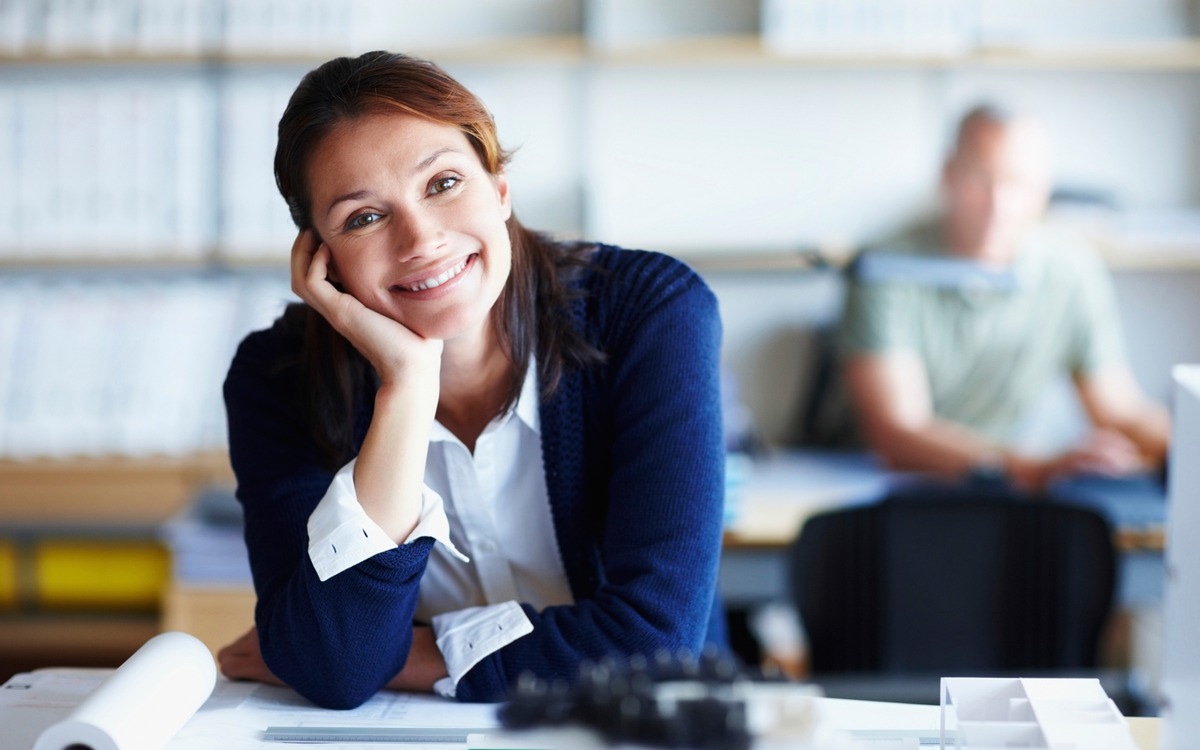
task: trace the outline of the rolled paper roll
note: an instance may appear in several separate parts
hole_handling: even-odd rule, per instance
[[[91,694],[64,720],[46,729],[38,738],[33,750],[161,750],[210,696],[216,683],[216,667],[208,648],[193,636],[180,632],[167,632],[150,639]]]

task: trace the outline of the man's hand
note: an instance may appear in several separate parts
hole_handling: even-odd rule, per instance
[[[1101,474],[1107,476],[1125,476],[1148,468],[1147,462],[1137,444],[1123,433],[1114,429],[1102,428],[1092,433],[1083,443],[1063,456],[1061,462],[1062,473],[1076,474],[1081,473]]]
[[[1063,477],[1081,474],[1096,474],[1113,477],[1126,476],[1149,468],[1149,464],[1135,443],[1118,430],[1102,428],[1090,434],[1084,442],[1059,456],[1047,459],[1040,459],[1011,454],[1006,457],[1006,471],[1014,484],[1025,491],[1037,493],[1043,490],[1050,482]]]

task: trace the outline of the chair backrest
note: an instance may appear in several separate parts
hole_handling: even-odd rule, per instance
[[[1100,639],[1111,606],[1115,585],[1116,557],[1109,523],[1093,509],[1048,502],[1021,501],[993,494],[934,488],[900,492],[877,504],[828,512],[808,519],[790,552],[792,596],[808,635],[814,673],[868,671],[897,674],[922,672],[969,673],[1093,668]]]

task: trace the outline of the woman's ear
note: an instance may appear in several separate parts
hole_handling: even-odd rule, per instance
[[[506,222],[512,215],[512,210],[511,199],[509,189],[509,182],[505,173],[502,172],[495,175],[493,179],[497,190],[503,218]]]

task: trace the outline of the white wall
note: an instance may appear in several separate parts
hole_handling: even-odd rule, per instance
[[[812,244],[857,242],[883,232],[934,201],[940,160],[958,116],[975,102],[992,101],[1041,115],[1054,137],[1058,183],[1105,193],[1127,209],[1192,206],[1200,200],[1200,77],[1191,72],[1103,72],[1039,70],[827,69],[764,65],[722,66],[627,65],[591,69],[520,67],[454,69],[494,109],[504,142],[521,146],[513,165],[514,180],[526,193],[524,215],[530,223],[628,245],[685,253],[777,250]]]
[[[1055,149],[1056,170],[1060,183],[1075,186],[1085,185],[1106,189],[1128,209],[1193,205],[1200,201],[1200,76],[1193,72],[1103,72],[1030,70],[1026,71],[976,71],[953,73],[946,76],[944,110],[952,116],[978,100],[991,99],[1038,114],[1051,130]]]
[[[926,77],[901,71],[812,71],[753,66],[746,68],[646,68],[631,66],[596,72],[589,96],[588,191],[585,230],[623,244],[688,252],[777,249],[814,242],[851,241],[889,226],[910,213],[926,195],[936,142],[938,110],[930,106]]]

